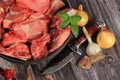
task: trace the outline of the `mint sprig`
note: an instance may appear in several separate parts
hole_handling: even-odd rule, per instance
[[[70,16],[68,14],[61,12],[60,11],[57,15],[62,19],[62,21],[60,25],[60,28],[66,28],[67,26],[70,22]]]
[[[62,20],[62,21],[60,25],[60,28],[66,28],[69,24],[71,29],[71,30],[73,34],[75,37],[76,38],[79,34],[79,27],[77,25],[77,21],[78,23],[81,19],[81,17],[77,15],[75,15],[71,17],[66,13],[62,12],[60,12],[57,14]]]

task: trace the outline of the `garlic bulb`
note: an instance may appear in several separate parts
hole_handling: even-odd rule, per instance
[[[91,55],[95,55],[101,52],[102,51],[100,47],[95,43],[93,42],[89,42],[89,44],[86,49],[87,54],[90,56]]]

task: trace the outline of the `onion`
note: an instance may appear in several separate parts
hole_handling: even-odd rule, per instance
[[[109,30],[104,27],[102,27],[100,32],[99,32],[97,36],[97,40],[96,40],[98,45],[102,48],[107,49],[107,48],[111,48],[115,43],[116,39],[113,33]]]
[[[79,7],[79,10],[77,14],[78,15],[81,17],[81,20],[76,24],[80,27],[82,27],[86,25],[88,21],[88,14],[83,10],[83,6],[81,4]]]

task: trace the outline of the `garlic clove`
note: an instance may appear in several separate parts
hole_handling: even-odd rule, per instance
[[[100,47],[95,43],[93,42],[89,42],[89,44],[86,49],[87,54],[90,56],[91,55],[95,55],[101,52],[102,51]]]
[[[90,69],[92,65],[92,63],[89,57],[88,56],[84,56],[78,63],[78,67],[82,68],[83,69]]]

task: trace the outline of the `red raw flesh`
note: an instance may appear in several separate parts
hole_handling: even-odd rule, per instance
[[[5,12],[4,8],[0,5],[0,16],[2,16],[6,13]]]
[[[30,21],[30,19],[26,20],[26,21],[19,24],[17,23],[13,25],[10,32],[9,33],[5,33],[4,36],[2,43],[3,46],[10,46],[8,45],[21,42],[25,42],[29,40],[30,40],[30,41],[39,37],[43,34],[48,32],[47,24],[46,20],[39,20],[39,19],[34,21]]]
[[[4,69],[0,67],[0,75],[2,75],[5,79],[6,80],[16,80],[14,77],[14,71],[15,73],[14,69],[10,68],[11,69]]]
[[[57,28],[57,27],[61,22],[62,20],[57,16],[53,16],[52,18],[51,25],[48,27],[53,28]]]
[[[46,45],[49,41],[50,39],[50,35],[48,34],[44,34],[43,36],[37,39],[32,41],[31,50],[33,59],[37,60],[38,59],[45,57],[48,55],[48,50]]]
[[[15,5],[14,4],[11,8],[10,6],[10,10],[9,15],[8,13],[3,21],[3,27],[6,28],[10,28],[13,23],[16,23],[21,22],[28,18],[29,15],[33,13],[33,12],[28,9],[21,8]]]
[[[25,8],[29,8],[37,12],[44,13],[48,10],[51,4],[51,0],[16,0],[16,4],[21,7]]]
[[[48,32],[48,29],[46,20],[41,20],[40,19],[30,22],[26,23],[26,21],[24,25],[24,23],[21,23],[19,26],[25,34],[28,40],[31,40],[39,37],[43,34]],[[19,29],[18,30],[17,32],[19,32]],[[21,37],[23,37],[22,34]],[[19,34],[21,33],[17,33]]]
[[[46,14],[47,15],[51,16],[50,17],[54,15],[55,15],[56,12],[65,5],[61,0],[52,0],[51,3],[51,5],[49,9]]]
[[[0,23],[3,22],[3,18],[5,17],[8,6],[6,5],[1,1],[0,2]]]
[[[3,31],[2,24],[0,22],[0,39],[4,38],[3,37],[4,29]]]
[[[13,34],[16,32],[12,32],[12,31],[8,33],[4,33],[2,44],[2,46],[5,46],[3,47],[8,46],[9,46],[9,45],[22,42],[26,42],[27,40],[24,32],[23,31],[19,30],[20,31],[22,32],[20,32],[18,33],[22,33],[20,35],[16,34]]]
[[[14,75],[14,69],[6,69],[5,68],[4,73],[5,80],[15,80]]]
[[[62,30],[63,29],[58,30],[60,29],[53,29],[51,32],[51,36],[53,37],[52,42],[50,45],[50,49],[49,52],[52,52],[56,50],[62,46],[66,40],[70,35],[70,27],[68,27],[64,29]]]
[[[1,54],[2,54],[16,58],[23,60],[26,60],[24,61],[31,59],[31,54],[28,47],[24,44],[22,43],[17,43],[15,44],[14,44],[8,47],[9,48],[4,48],[1,46],[0,45],[0,50]]]
[[[53,52],[61,47],[70,35],[70,27],[68,27],[65,29],[58,28],[61,21],[61,19],[55,15],[58,10],[65,5],[61,0],[15,0],[16,1],[16,5],[14,2],[14,0],[3,0],[0,2],[0,24],[3,24],[3,26],[0,26],[0,39],[2,39],[0,47],[0,51],[1,53],[2,54],[16,58],[27,61],[28,60],[32,58],[35,60],[45,57],[50,53]],[[30,49],[27,47],[29,46],[24,43],[26,42],[30,42],[31,44]],[[3,30],[3,27],[5,30],[5,28],[9,29],[9,31]],[[49,27],[48,25],[49,23]],[[49,32],[48,30],[49,28]],[[4,31],[4,35],[3,33]]]
[[[2,2],[6,5],[11,5],[15,3],[15,0],[2,0]]]

